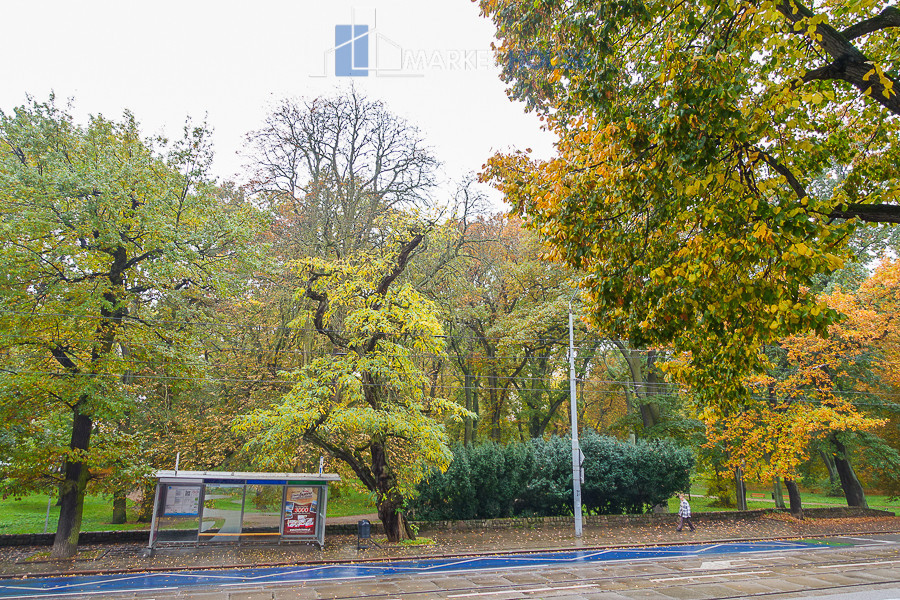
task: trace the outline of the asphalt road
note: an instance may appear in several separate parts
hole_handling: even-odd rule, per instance
[[[278,578],[260,570],[205,573],[206,580],[189,580],[190,574],[171,575],[160,587],[114,591],[106,585],[124,580],[122,575],[82,581],[64,577],[54,589],[40,589],[36,579],[16,592],[7,588],[4,597],[61,598],[96,598],[153,600],[226,598],[230,600],[302,600],[372,598],[383,600],[516,600],[525,598],[630,600],[681,599],[714,600],[754,598],[777,600],[792,598],[828,598],[844,600],[900,600],[900,534],[832,538],[812,543],[779,542],[763,544],[703,544],[637,551],[607,551],[489,559],[449,559],[445,561],[420,561],[416,564],[399,562],[353,567],[345,565],[326,573],[323,567],[294,567],[294,573]],[[297,575],[303,571],[318,571],[315,577]]]

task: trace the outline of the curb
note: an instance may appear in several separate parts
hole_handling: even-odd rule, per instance
[[[575,520],[570,516],[556,517],[534,517],[443,521],[414,521],[421,533],[440,531],[460,531],[527,528],[572,524]],[[677,521],[677,514],[671,513],[655,514],[651,513],[632,515],[590,515],[583,518],[584,525],[615,526],[637,526],[664,523],[673,523]],[[79,536],[79,544],[145,543],[149,541],[149,529],[96,532],[82,532]],[[790,514],[790,510],[773,508],[748,511],[730,511],[694,512],[694,520],[712,522],[756,520],[768,514]],[[814,508],[804,509],[804,514],[811,518],[833,518],[866,516],[879,517],[896,516],[891,511],[843,507],[829,508]],[[0,535],[0,547],[8,546],[53,545],[54,533],[42,534],[10,534]],[[328,524],[326,516],[325,535],[353,535],[357,533],[357,523],[344,523]],[[384,534],[383,525],[379,522],[371,522],[372,534]]]

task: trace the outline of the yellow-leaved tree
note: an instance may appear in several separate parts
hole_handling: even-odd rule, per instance
[[[428,392],[434,389],[417,358],[443,354],[442,328],[434,305],[401,277],[417,250],[421,250],[427,233],[384,220],[380,224],[382,243],[343,260],[304,259],[296,267],[308,283],[296,293],[314,302],[311,324],[333,347],[332,354],[312,360],[294,374],[295,385],[280,403],[244,416],[236,425],[237,431],[251,436],[247,446],[268,466],[289,464],[300,443],[314,444],[350,467],[362,483],[375,494],[378,512],[389,541],[400,540],[405,500],[415,493],[417,483],[432,468],[446,469],[452,458],[442,420],[446,417],[461,419],[472,414],[458,405]]]
[[[768,351],[769,367],[767,374],[753,377],[747,383],[758,400],[728,415],[704,414],[708,429],[710,446],[720,444],[727,449],[733,466],[742,466],[748,475],[764,478],[782,476],[790,481],[802,463],[809,460],[812,451],[819,451],[830,473],[838,480],[849,506],[867,506],[863,488],[851,463],[852,447],[867,454],[871,475],[886,481],[896,477],[900,466],[895,429],[899,405],[894,401],[898,371],[897,293],[900,288],[898,261],[885,260],[854,292],[837,290],[818,299],[845,317],[829,326],[827,338],[806,333],[786,337]]]
[[[878,14],[869,0],[825,0],[810,7],[797,0],[667,2],[662,0],[480,0],[481,10],[498,27],[496,53],[510,97],[524,101],[558,137],[556,157],[542,161],[523,151],[491,158],[483,175],[500,189],[518,212],[552,244],[554,256],[586,274],[582,281],[596,327],[635,345],[669,345],[689,358],[672,374],[690,386],[710,422],[744,419],[753,412],[767,410],[768,397],[747,386],[750,376],[765,369],[764,347],[792,334],[825,333],[839,315],[811,291],[814,278],[839,270],[849,255],[848,240],[859,223],[900,223],[897,70],[900,57],[894,32],[900,21],[900,10],[890,5]]]

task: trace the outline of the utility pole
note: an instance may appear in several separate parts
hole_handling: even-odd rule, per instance
[[[574,341],[574,329],[572,307],[573,295],[569,302],[569,330],[570,404],[572,452],[573,496],[573,507],[576,538],[582,536],[582,503],[581,499],[582,465],[581,452],[578,437],[578,425],[576,399],[576,383]]]

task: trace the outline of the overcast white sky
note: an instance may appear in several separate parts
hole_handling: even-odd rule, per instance
[[[136,113],[145,133],[178,136],[187,115],[198,121],[206,118],[215,131],[216,176],[241,180],[243,135],[260,126],[268,106],[282,97],[327,95],[353,81],[368,97],[383,99],[393,111],[419,127],[452,178],[477,170],[494,151],[530,147],[541,157],[551,154],[551,135],[541,131],[536,117],[508,100],[489,51],[494,29],[490,21],[479,16],[477,4],[466,0],[414,0],[352,1],[266,0],[256,1],[158,0],[140,3],[121,0],[29,0],[4,4],[4,49],[0,57],[0,109],[8,111],[24,102],[26,92],[43,101],[52,89],[60,99],[74,98],[77,118],[94,112],[117,118],[126,107]],[[335,26],[353,21],[375,28],[378,35],[370,35],[369,66],[400,67],[389,76],[335,77],[333,57]],[[426,68],[412,69],[411,59],[429,61]]]

